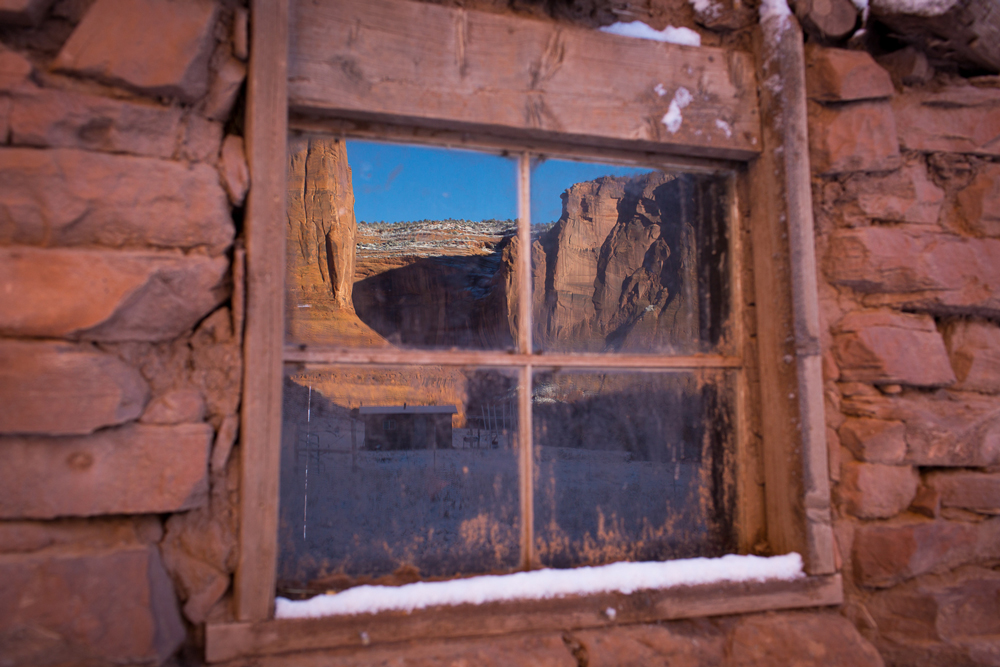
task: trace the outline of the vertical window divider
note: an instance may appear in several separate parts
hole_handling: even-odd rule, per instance
[[[518,319],[517,352],[523,355],[531,355],[533,346],[532,335],[532,302],[531,205],[530,185],[531,169],[531,154],[526,151],[519,154],[517,183],[518,191],[518,224],[517,228],[519,248],[517,269],[518,279]],[[521,567],[526,570],[536,565],[533,547],[533,467],[531,389],[531,363],[519,367],[518,416],[518,433],[520,510],[521,530]]]

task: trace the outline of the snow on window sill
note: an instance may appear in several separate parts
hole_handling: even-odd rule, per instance
[[[615,592],[627,594],[640,590],[661,589],[726,582],[789,581],[804,578],[800,554],[790,554],[767,558],[748,555],[729,555],[718,558],[699,558],[658,562],[623,562],[602,566],[560,570],[548,569],[502,575],[490,575],[438,582],[421,582],[399,586],[359,586],[339,593],[316,596],[307,600],[294,601],[280,597],[276,599],[275,619],[308,618],[423,609],[427,607],[545,599]]]

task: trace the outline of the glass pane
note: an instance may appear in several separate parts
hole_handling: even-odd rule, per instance
[[[513,347],[513,329],[507,314],[517,309],[508,287],[513,281],[510,244],[516,233],[516,159],[469,151],[347,140],[324,136],[293,136],[289,140],[287,214],[286,341],[298,343],[362,347],[505,349]]]
[[[305,369],[287,365],[284,381],[278,586],[280,593],[293,596],[342,589],[365,582],[396,583],[461,574],[511,571],[519,564],[519,512],[517,466],[516,376],[499,371],[441,367],[369,368],[327,366]]]
[[[734,510],[733,372],[715,371],[655,373],[623,372],[614,373],[549,371],[534,374],[533,393],[535,547],[542,565],[556,567],[600,564],[623,560],[638,561],[721,555],[734,550],[733,514]]]
[[[730,319],[729,252],[727,235],[730,195],[727,176],[674,173],[596,163],[548,159],[534,165],[531,178],[534,344],[536,351],[662,353],[720,352],[725,346]]]

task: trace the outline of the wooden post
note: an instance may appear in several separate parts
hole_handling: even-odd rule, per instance
[[[241,413],[241,469],[240,548],[234,584],[235,614],[240,621],[259,621],[270,617],[275,592],[280,461],[285,230],[282,222],[285,218],[287,112],[288,0],[252,0],[251,51],[247,84],[246,139],[248,164],[252,180],[245,216],[247,297],[243,397]]]

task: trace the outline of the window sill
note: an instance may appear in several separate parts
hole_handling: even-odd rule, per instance
[[[257,655],[272,655],[297,651],[357,647],[413,640],[447,639],[508,634],[528,631],[576,629],[784,609],[838,605],[844,600],[841,575],[833,574],[786,581],[777,580],[736,584],[731,582],[641,591],[630,594],[613,593],[540,600],[440,607],[409,612],[392,612],[306,619],[289,619],[209,624],[206,629],[206,660],[210,663]],[[613,621],[606,611],[615,609]]]

